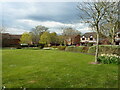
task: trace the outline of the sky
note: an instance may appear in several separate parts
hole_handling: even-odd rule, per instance
[[[0,21],[3,21],[1,22],[0,22],[3,26],[7,28],[6,32],[8,33],[15,34],[22,34],[22,33],[31,31],[32,29],[33,28],[38,25],[42,25],[48,27],[50,32],[55,32],[61,35],[62,31],[61,27],[65,27],[68,26],[72,27],[77,30],[81,31],[83,33],[87,32],[91,32],[91,28],[87,27],[89,26],[81,22],[81,21],[78,15],[81,14],[77,9],[77,7],[78,3],[76,2],[2,2],[4,3],[0,4],[0,8],[1,6],[2,8],[0,11]]]

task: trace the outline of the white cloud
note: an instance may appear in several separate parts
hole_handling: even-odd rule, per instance
[[[82,23],[75,23],[71,24],[73,23],[69,24],[65,24],[60,22],[50,21],[38,21],[26,19],[25,19],[16,20],[20,23],[23,23],[32,27],[34,27],[38,25],[42,25],[48,27],[51,32],[63,33],[62,32],[60,28],[63,27],[72,27],[82,32],[83,33],[91,31],[91,28],[90,28]]]
[[[21,34],[25,32],[30,32],[28,30],[15,28],[7,28],[7,31],[6,29],[5,33],[16,34]]]
[[[34,27],[38,25],[42,25],[48,27],[50,32],[55,32],[59,34],[63,33],[62,32],[61,26],[62,27],[72,27],[78,30],[83,33],[88,32],[92,31],[91,30],[91,29],[92,28],[88,27],[82,23],[66,24],[60,22],[50,21],[37,21],[25,19],[19,19],[21,20],[17,20],[17,22],[21,23],[27,26]],[[22,28],[17,28],[17,25],[16,27],[8,28],[7,27],[6,33],[17,34],[21,34],[25,32],[29,32],[30,30],[25,29],[21,29],[23,28],[21,25]]]

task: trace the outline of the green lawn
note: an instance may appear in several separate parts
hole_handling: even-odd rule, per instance
[[[27,50],[19,49],[17,50],[3,50],[2,57],[3,55],[3,85],[7,87],[8,88],[18,88],[22,87],[31,88],[117,88],[118,86],[118,66],[116,65],[109,65],[105,64],[97,65],[90,64],[88,63],[94,61],[94,56],[77,53],[67,52],[51,50]]]

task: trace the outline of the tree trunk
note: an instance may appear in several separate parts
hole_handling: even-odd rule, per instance
[[[114,36],[115,34],[114,28],[113,26],[112,38],[112,45],[115,45],[115,40],[114,42],[115,38]]]
[[[98,58],[99,50],[99,33],[97,31],[97,36],[96,49],[95,58],[95,62],[98,62]]]

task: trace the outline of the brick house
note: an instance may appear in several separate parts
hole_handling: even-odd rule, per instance
[[[64,42],[64,44],[69,45],[75,45],[80,44],[80,35],[73,35],[69,36],[66,36]]]
[[[21,36],[22,35],[15,35],[7,33],[2,33],[2,46],[5,47],[14,46],[21,45],[19,44]]]

